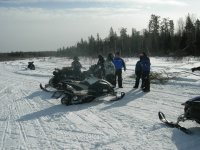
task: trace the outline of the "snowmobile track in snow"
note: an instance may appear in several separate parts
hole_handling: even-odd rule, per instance
[[[184,102],[188,99],[199,94],[199,78],[194,76],[181,76],[182,80],[174,80],[164,85],[158,84],[151,84],[151,92],[147,93],[143,93],[140,89],[132,90],[134,79],[130,77],[134,71],[128,69],[123,75],[124,80],[123,89],[117,89],[118,92],[125,92],[126,94],[122,100],[115,102],[102,102],[94,101],[94,102],[67,107],[61,104],[59,99],[51,98],[51,94],[43,92],[38,85],[49,81],[49,75],[55,66],[65,66],[70,65],[71,61],[64,58],[50,58],[48,59],[35,59],[36,70],[32,71],[28,70],[20,71],[29,60],[22,60],[6,62],[0,62],[0,99],[1,103],[0,108],[0,149],[4,150],[11,149],[19,150],[24,149],[38,150],[39,149],[52,149],[56,150],[65,149],[93,149],[97,150],[112,149],[125,149],[130,150],[134,149],[145,150],[152,150],[156,149],[163,150],[169,149],[170,150],[186,150],[190,149],[195,150],[199,149],[200,143],[200,138],[199,125],[189,121],[184,123],[184,127],[190,129],[194,134],[189,136],[181,132],[176,129],[164,127],[160,122],[157,115],[157,111],[170,112],[171,116],[167,116],[169,120],[175,120],[177,115],[182,113],[183,108],[180,104]],[[192,65],[185,63],[166,62],[160,58],[152,58],[152,69],[163,68],[173,68],[172,72],[181,70],[181,68],[189,70]],[[137,60],[131,58],[127,63],[127,68],[131,69]],[[91,64],[82,60],[83,63]],[[197,61],[195,65],[200,65]]]

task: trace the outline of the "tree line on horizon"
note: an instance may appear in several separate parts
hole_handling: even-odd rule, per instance
[[[88,37],[88,40],[81,39],[75,46],[65,47],[60,48],[56,51],[50,51],[28,52],[22,52],[0,53],[0,61],[13,60],[24,58],[41,57],[55,56],[58,57],[66,57],[83,56],[96,57],[100,54],[105,56],[109,53],[114,53],[119,50],[123,56],[129,57],[136,56],[141,52],[145,52],[149,55],[154,56],[172,56],[176,57],[189,56],[200,56],[200,20],[193,17],[189,14],[187,15],[185,20],[181,19],[178,20],[178,26],[175,32],[174,21],[168,18],[161,18],[160,16],[152,14],[148,24],[148,28],[138,31],[133,28],[130,36],[127,32],[127,28],[122,27],[120,30],[119,35],[115,32],[111,26],[107,38],[102,39],[97,32],[96,38],[92,35]]]
[[[99,54],[106,55],[109,53],[114,53],[119,50],[123,56],[135,56],[139,53],[143,51],[153,56],[190,56],[188,55],[195,56],[200,56],[200,19],[194,19],[189,13],[185,20],[181,19],[178,20],[178,28],[175,33],[174,21],[168,18],[161,18],[160,16],[152,14],[148,24],[148,28],[141,31],[137,31],[136,29],[132,28],[131,35],[127,34],[127,28],[121,27],[120,31],[118,36],[111,26],[108,36],[104,39],[101,38],[97,32],[96,38],[92,35],[88,37],[88,40],[81,39],[75,46],[65,47],[60,48],[56,51],[58,56],[96,56]]]
[[[32,58],[41,57],[57,56],[57,51],[46,51],[30,52],[26,52],[18,51],[16,52],[4,53],[0,53],[0,61],[10,61],[20,59]]]

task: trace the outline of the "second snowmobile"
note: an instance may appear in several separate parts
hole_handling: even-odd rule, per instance
[[[55,70],[53,72],[53,76],[49,81],[49,83],[45,86],[50,86],[57,89],[60,83],[66,80],[76,80],[80,81],[85,79],[84,78],[83,74],[78,74],[74,73],[73,69],[70,67],[65,67],[61,69],[55,68]]]
[[[92,74],[93,75],[98,78],[100,78],[101,74],[101,71],[97,65],[92,65],[89,69],[89,70],[78,73],[74,71],[72,67],[64,67],[61,69],[55,68],[55,70],[53,72],[53,76],[49,81],[49,83],[45,85],[45,87],[49,87],[49,86],[57,89],[59,88],[60,90],[59,84],[62,82],[68,81],[67,82],[70,80],[73,81],[71,80],[78,81],[82,81]]]
[[[81,81],[67,80],[60,82],[57,87],[58,91],[58,92],[62,92],[61,101],[61,103],[65,105],[69,105],[85,103],[90,102],[99,97],[106,96],[112,96],[111,100],[109,101],[115,101],[121,99],[125,96],[125,93],[123,92],[119,93],[115,92],[114,88],[110,83],[105,80],[101,79],[97,79],[99,78],[92,76],[90,76],[85,79],[86,80]],[[48,91],[47,89],[43,88],[42,84],[41,86],[40,84],[41,89]]]
[[[190,134],[191,132],[191,131],[179,125],[179,122],[183,122],[187,120],[189,120],[196,121],[199,125],[200,123],[200,96],[193,98],[189,100],[182,104],[183,106],[184,104],[184,113],[177,118],[177,122],[169,122],[165,117],[164,113],[160,112],[158,112],[159,119],[164,123],[170,127],[177,128],[186,133],[186,134]]]

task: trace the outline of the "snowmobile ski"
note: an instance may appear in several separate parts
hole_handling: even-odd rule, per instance
[[[55,90],[57,89],[53,90],[49,90],[45,87],[43,87],[43,86],[40,82],[40,87],[43,91],[50,92],[64,92],[64,90]]]
[[[44,87],[43,86],[40,82],[40,89],[41,89],[46,92],[52,92],[48,90]]]
[[[47,92],[52,93],[54,94],[50,97],[58,99],[59,98],[63,95],[64,91],[65,90],[55,90],[51,91],[42,86],[42,84],[40,84],[40,87],[43,91]]]
[[[167,126],[172,128],[176,128],[187,134],[191,134],[191,131],[181,126],[177,123],[168,121],[165,116],[164,113],[160,112],[158,112],[159,119],[162,121],[160,122],[162,122],[167,125]]]
[[[125,96],[125,92],[121,92],[121,95],[120,96],[116,96],[116,98],[109,100],[112,101],[116,101],[120,100]]]

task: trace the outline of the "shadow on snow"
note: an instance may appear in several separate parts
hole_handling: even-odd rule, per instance
[[[126,93],[125,97],[121,100],[117,101],[113,103],[110,103],[110,102],[106,104],[110,104],[110,105],[103,108],[100,110],[105,110],[115,107],[122,107],[126,105],[130,102],[142,97],[143,96],[148,93],[145,93],[141,90],[135,90],[134,89],[130,90],[130,91]]]
[[[99,103],[85,103],[86,104],[75,105],[67,106],[60,104],[58,105],[54,105],[52,106],[39,111],[24,115],[25,116],[20,117],[17,121],[26,121],[30,120],[39,119],[39,118],[44,117],[55,118],[55,115],[58,119],[58,117],[62,117],[61,116],[70,112],[74,112],[83,110],[88,108],[91,107],[95,106],[95,104],[97,105]]]
[[[100,99],[100,101],[96,100],[97,101],[93,100],[95,101],[89,103],[81,104],[66,106],[61,104],[52,106],[39,111],[28,114],[23,116],[18,119],[18,121],[26,121],[36,119],[47,116],[51,118],[51,117],[54,118],[56,114],[57,118],[58,117],[69,112],[73,112],[82,110],[90,108],[95,106],[102,102]],[[140,90],[130,90],[130,91],[126,93],[125,97],[121,100],[113,102],[108,101],[104,101],[103,103],[109,106],[107,106],[101,109],[102,110],[106,110],[115,107],[122,107],[129,103],[130,102],[135,100],[145,95],[147,93],[145,93]],[[39,97],[43,100],[47,100],[51,98],[52,94],[46,93],[42,91],[37,91],[31,94],[32,95],[27,96],[27,99],[33,100],[35,97]]]
[[[187,128],[193,133],[190,135],[188,135],[177,129],[173,129],[172,140],[175,144],[178,150],[195,150],[199,149],[200,145],[200,127],[194,127],[190,128]]]

